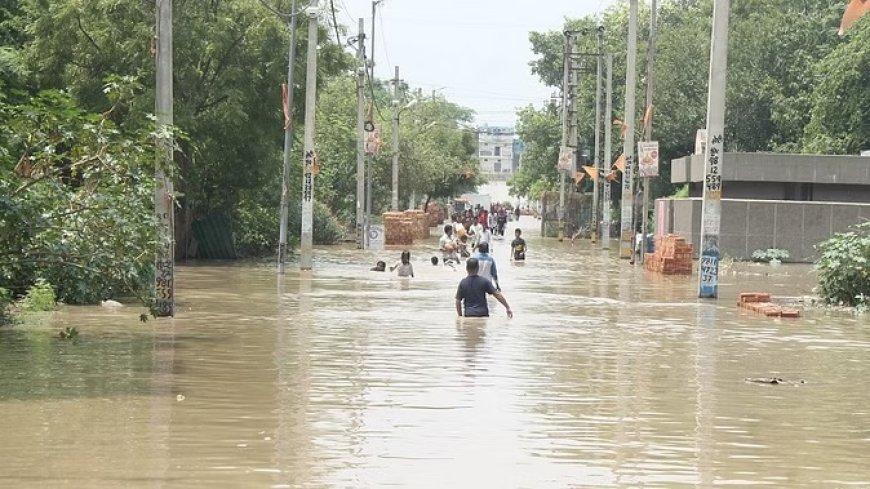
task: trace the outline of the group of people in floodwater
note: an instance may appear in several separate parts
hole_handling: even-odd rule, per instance
[[[489,252],[493,239],[493,232],[490,224],[493,213],[497,228],[495,236],[503,237],[508,218],[506,209],[502,207],[489,211],[479,207],[467,210],[463,215],[456,214],[452,216],[452,223],[444,226],[444,233],[439,240],[440,262],[444,265],[453,268],[465,258],[467,276],[460,282],[455,297],[457,315],[468,317],[489,317],[487,295],[492,295],[505,307],[508,317],[512,317],[513,313],[501,291],[496,262]],[[524,262],[528,245],[522,237],[522,230],[517,228],[511,246],[510,261]],[[410,261],[410,252],[406,250],[402,252],[399,262],[390,267],[390,271],[396,271],[400,277],[414,277],[413,267]],[[386,263],[380,260],[372,270],[381,272],[386,271]],[[431,261],[436,267],[439,263],[439,256],[432,256]],[[515,214],[519,218],[519,208]],[[503,214],[504,221],[500,222]]]
[[[476,207],[467,209],[461,213],[456,212],[451,215],[451,219],[455,227],[462,227],[468,229],[477,224],[483,225],[492,231],[496,236],[504,236],[506,227],[512,213],[518,221],[521,212],[519,207],[514,208],[512,211],[500,205],[493,205],[488,209],[478,204]]]

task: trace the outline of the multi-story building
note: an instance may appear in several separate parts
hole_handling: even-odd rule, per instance
[[[507,179],[519,167],[519,155],[516,150],[520,147],[517,142],[513,128],[503,127],[492,127],[485,125],[478,128],[478,145],[480,168],[481,174],[486,178],[494,181]]]

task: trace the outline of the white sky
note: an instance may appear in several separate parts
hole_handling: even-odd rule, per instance
[[[574,18],[603,11],[614,0],[544,0],[539,3],[513,0],[384,0],[377,8],[375,47],[376,77],[383,79],[392,79],[395,65],[400,66],[400,77],[415,88],[421,88],[428,94],[437,89],[450,100],[477,111],[476,124],[511,126],[515,123],[515,108],[531,103],[538,105],[549,98],[553,89],[545,87],[531,71],[528,64],[533,58],[528,37],[530,31],[561,30],[565,16]],[[334,0],[338,22],[348,27],[349,35],[355,35],[359,18],[364,17],[367,37],[367,52],[370,52],[371,0]]]

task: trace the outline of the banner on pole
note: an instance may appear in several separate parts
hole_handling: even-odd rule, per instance
[[[563,146],[560,150],[558,162],[557,167],[559,171],[565,171],[570,170],[573,166],[575,157],[574,156],[574,149],[569,147]]]
[[[639,174],[642,178],[655,177],[659,175],[659,146],[657,141],[642,141],[638,143],[639,167]]]
[[[380,130],[376,128],[368,134],[365,144],[365,153],[369,155],[373,155],[379,153],[382,145],[382,142],[380,138]]]

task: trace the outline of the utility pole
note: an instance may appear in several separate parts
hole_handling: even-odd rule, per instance
[[[636,56],[638,9],[637,0],[629,0],[629,16],[627,62],[626,75],[624,128],[625,132],[623,151],[625,158],[625,170],[623,176],[621,211],[620,259],[633,259],[634,249],[633,209],[634,205],[633,186],[634,174],[634,141],[636,74]]]
[[[573,51],[573,33],[565,30],[564,37],[563,63],[562,104],[562,132],[560,152],[560,166],[562,163],[562,151],[566,150],[569,144],[569,94],[571,90],[570,83],[573,63],[572,59]],[[559,168],[560,178],[560,187],[558,215],[558,238],[560,242],[564,239],[565,217],[565,197],[566,175],[567,169],[563,167]]]
[[[644,132],[644,141],[652,141],[653,110],[653,98],[655,86],[655,66],[656,44],[656,32],[657,0],[651,0],[650,28],[649,43],[647,61],[647,69],[645,103]],[[643,181],[642,231],[641,262],[643,263],[647,250],[647,240],[646,240],[650,198],[650,189],[651,177],[646,176]]]
[[[602,114],[601,107],[602,83],[602,47],[604,27],[598,25],[597,32],[596,80],[594,138],[594,155],[593,162],[597,174],[593,181],[592,231],[591,235],[593,245],[597,240],[599,232],[599,221],[598,217],[599,203],[599,188],[600,184],[599,179],[601,175],[601,163],[600,152],[601,148],[600,143],[601,121]]]
[[[172,0],[157,0],[156,36],[157,40],[156,67],[156,105],[155,109],[158,126],[163,137],[157,139],[157,153],[155,165],[155,184],[154,205],[158,220],[157,233],[158,242],[155,264],[155,306],[157,317],[175,316],[174,231],[174,186],[172,180],[165,174],[165,169],[173,163],[174,143],[168,129],[173,123],[173,31]]]
[[[399,68],[397,65],[395,69],[393,98],[392,105],[393,112],[392,117],[392,183],[391,210],[395,212],[399,210],[398,203],[398,198],[399,192],[398,188],[399,178],[399,106],[400,102],[399,97]]]
[[[365,193],[365,82],[366,74],[364,20],[360,17],[358,21],[357,56],[358,65],[357,70],[357,162],[356,185],[356,226],[357,248],[361,249],[365,247],[365,227],[364,223],[365,213],[364,205]]]
[[[376,10],[377,6],[385,0],[373,0],[372,3],[371,42],[371,55],[370,59],[372,71],[372,80],[374,80],[374,71],[373,73],[375,58],[375,32]]]
[[[365,243],[364,248],[369,250],[369,243],[370,229],[372,222],[372,189],[373,185],[372,183],[374,175],[373,176],[372,166],[373,154],[366,154],[366,205],[365,228]]]
[[[283,156],[282,187],[280,215],[278,261],[278,273],[284,275],[287,251],[287,233],[289,210],[289,196],[291,156],[294,124],[293,116],[294,106],[294,75],[295,53],[297,21],[297,1],[293,0],[291,6],[291,10],[289,22],[290,38],[289,42],[286,108],[289,120],[285,124],[285,128]]]
[[[604,140],[604,153],[603,160],[608,164],[608,173],[612,168],[612,154],[611,150],[612,142],[612,85],[613,55],[608,53],[607,58],[606,89],[606,97],[604,117],[605,121],[604,126],[605,133]],[[612,203],[611,190],[611,182],[606,180],[604,184],[603,201],[603,224],[604,228],[602,238],[602,248],[609,250],[610,246],[611,210]]]
[[[318,24],[317,17],[316,0],[306,11],[308,18],[308,37],[306,79],[306,97],[304,125],[303,185],[302,194],[301,243],[300,269],[305,270],[311,270],[313,263],[313,216],[314,182],[317,162],[314,143],[316,102]]]
[[[720,254],[719,245],[721,214],[722,167],[724,156],[725,95],[727,75],[729,0],[714,0],[708,97],[707,144],[705,151],[705,175],[703,195],[699,273],[699,298],[718,298],[718,274]]]

